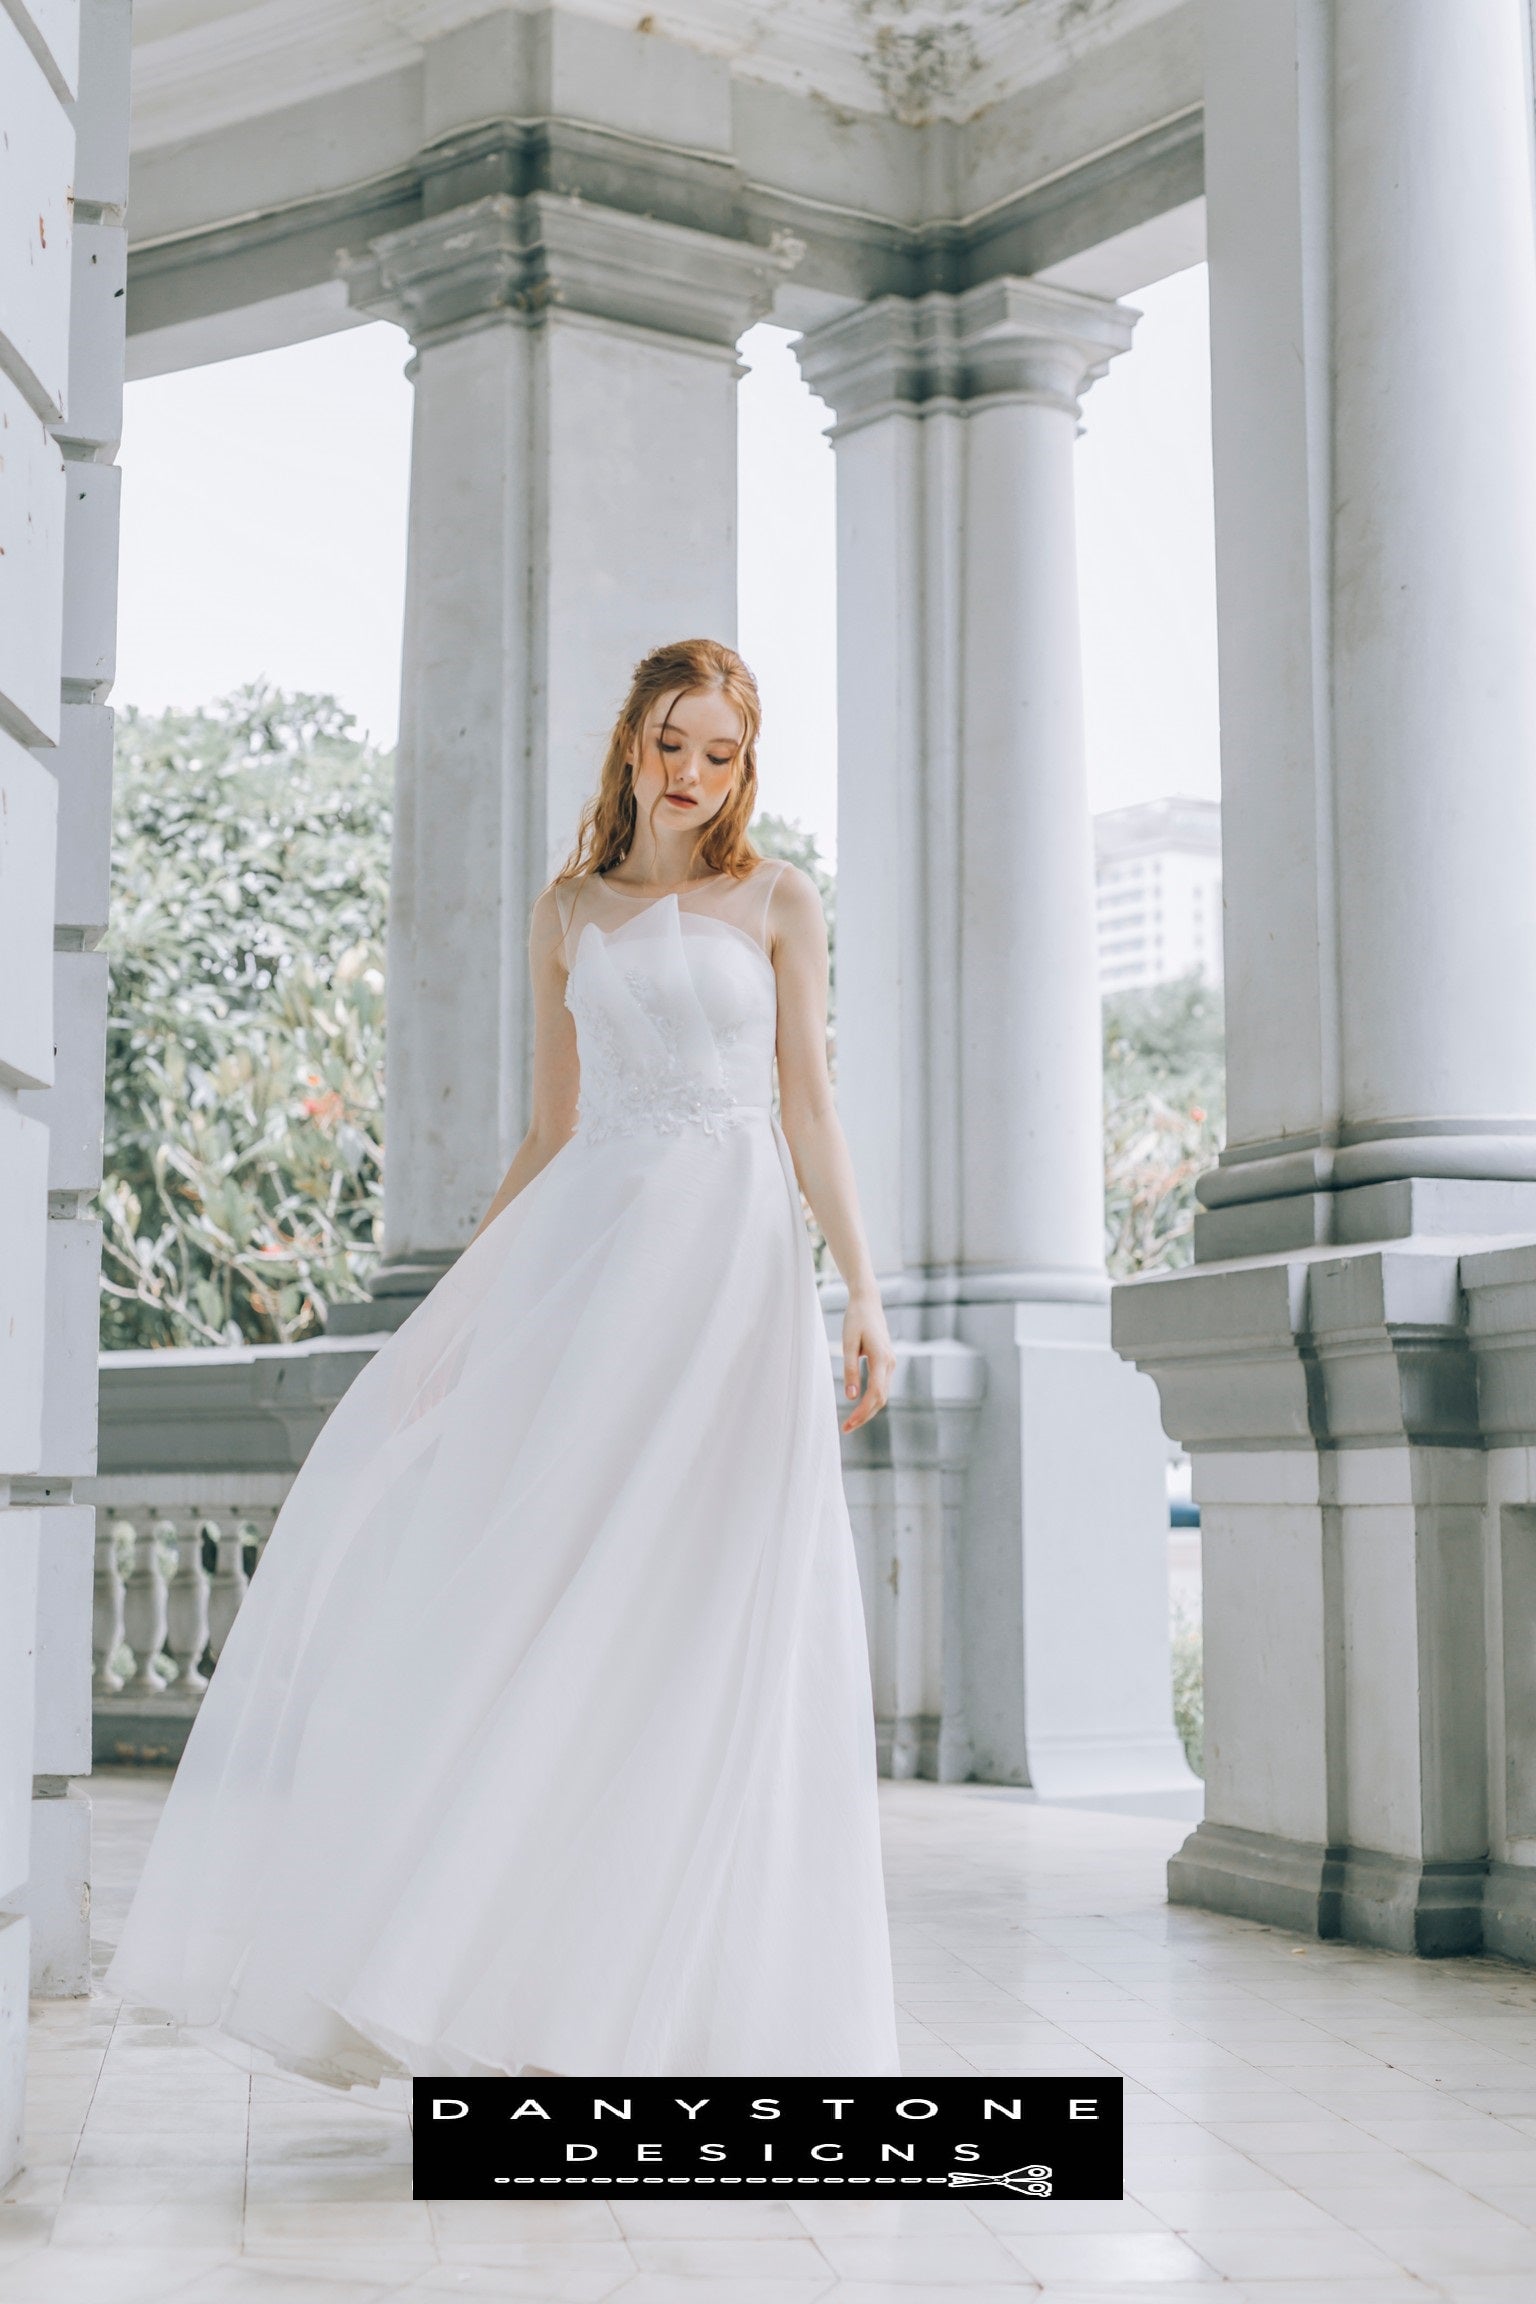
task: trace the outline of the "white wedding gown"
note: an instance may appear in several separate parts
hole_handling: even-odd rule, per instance
[[[565,936],[582,1074],[578,1130],[364,1369],[320,1433],[271,1534],[180,1761],[106,1985],[250,2064],[401,2094],[407,2075],[511,2075],[525,2064],[579,2076],[897,2074],[866,1631],[840,1471],[835,1391],[793,1168],[770,1102],[777,994],[762,930],[775,863],[738,882],[714,879],[657,901],[582,882]]]

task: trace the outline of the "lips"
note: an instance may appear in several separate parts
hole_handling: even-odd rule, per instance
[[[691,808],[696,805],[695,801],[688,796],[676,794],[667,794],[667,798],[671,804],[687,808]]]

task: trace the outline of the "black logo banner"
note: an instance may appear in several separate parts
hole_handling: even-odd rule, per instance
[[[1081,2200],[1122,2197],[1123,2084],[1120,2078],[944,2078],[929,2079],[577,2079],[415,2080],[413,2198],[449,2200],[506,2197],[624,2198],[663,2191],[702,2198],[754,2195],[928,2197],[974,2195]]]

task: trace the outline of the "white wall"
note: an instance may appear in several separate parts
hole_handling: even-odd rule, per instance
[[[105,925],[111,684],[115,613],[117,475],[112,463],[121,406],[129,0],[9,0],[0,18],[0,406],[7,486],[0,496],[0,1470],[0,2172],[19,2162],[27,1991],[88,1991],[87,1806],[69,1787],[90,1767],[89,1652],[91,1514],[71,1501],[70,1479],[94,1469],[97,1226],[80,1213],[99,1179],[106,966],[93,949]]]

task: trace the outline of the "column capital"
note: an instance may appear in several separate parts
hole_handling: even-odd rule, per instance
[[[840,431],[900,408],[916,408],[938,401],[1019,400],[1054,406],[1075,415],[1083,393],[1129,345],[1139,314],[1129,306],[1017,277],[1000,277],[958,293],[933,291],[917,297],[884,296],[800,337],[795,350],[810,388],[834,407]]]
[[[726,350],[771,307],[777,283],[804,253],[802,245],[781,232],[765,247],[594,205],[576,198],[539,190],[525,195],[495,194],[375,239],[363,256],[339,258],[337,269],[354,308],[399,323],[420,346],[504,314],[535,321],[553,308],[583,314]]]

